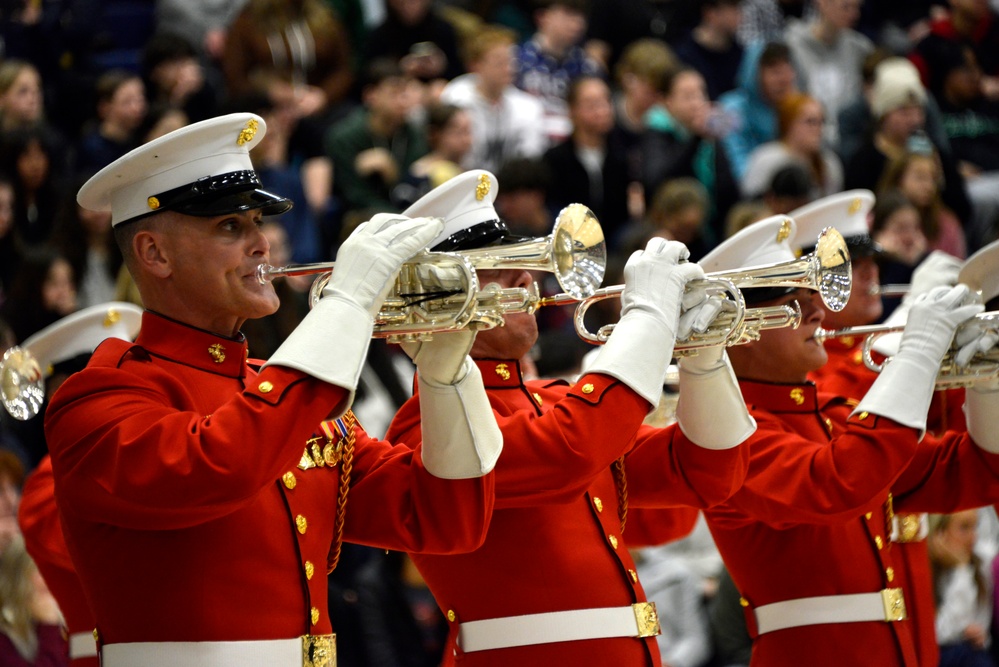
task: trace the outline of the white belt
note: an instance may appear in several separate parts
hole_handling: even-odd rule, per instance
[[[602,608],[562,611],[524,615],[465,622],[460,624],[457,645],[466,653],[512,647],[618,637],[652,637],[661,633],[654,602],[643,602],[624,607]]]
[[[897,514],[893,515],[892,520],[891,541],[895,543],[904,543],[917,542],[927,538],[929,531],[928,514],[922,513],[920,514]]]
[[[759,635],[788,628],[825,624],[873,621],[889,622],[905,620],[906,612],[902,588],[892,588],[873,593],[847,594],[794,599],[760,606],[754,610]]]
[[[128,667],[139,665],[146,667],[176,667],[181,665],[191,667],[335,667],[335,635],[314,635],[280,640],[223,641],[213,642],[153,642],[106,644],[101,648],[101,667]]]
[[[69,655],[70,659],[89,657],[95,657],[98,655],[96,642],[92,632],[72,633],[69,638]]]

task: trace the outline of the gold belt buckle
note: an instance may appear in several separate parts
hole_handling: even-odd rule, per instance
[[[906,620],[907,616],[903,592],[901,588],[889,588],[881,590],[882,601],[883,603],[886,622],[892,622]]]
[[[909,543],[918,541],[921,525],[920,516],[917,514],[905,514],[901,515],[896,515],[899,525],[899,541],[903,543]]]
[[[306,635],[302,636],[303,657],[302,662],[303,667],[336,667],[336,654],[335,633],[325,635]]]
[[[638,637],[643,638],[658,636],[661,632],[660,625],[655,604],[654,602],[641,602],[632,604],[638,628]]]

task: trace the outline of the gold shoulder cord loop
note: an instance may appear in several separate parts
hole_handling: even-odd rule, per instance
[[[356,423],[356,419],[352,411],[348,410],[343,419],[348,431],[344,437],[339,484],[333,543],[328,556],[327,565],[327,573],[332,573],[338,563],[341,554],[343,534],[348,493],[351,479],[352,463],[355,441],[355,434],[354,427]]]
[[[622,456],[614,462],[612,469],[618,496],[618,513],[620,520],[620,527],[622,535],[625,529],[628,507],[628,497],[627,480],[625,470],[625,458]]]

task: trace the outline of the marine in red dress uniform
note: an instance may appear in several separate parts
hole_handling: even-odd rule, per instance
[[[505,327],[479,333],[471,354],[481,371],[504,441],[504,452],[496,468],[496,506],[485,545],[471,553],[456,555],[413,554],[413,559],[452,626],[444,664],[476,666],[576,664],[594,666],[661,665],[654,634],[620,636],[597,634],[607,629],[585,615],[610,610],[630,615],[647,604],[629,549],[632,534],[639,534],[635,544],[663,543],[689,534],[696,519],[696,509],[719,503],[737,490],[745,470],[745,457],[738,445],[752,429],[726,365],[725,376],[732,385],[732,430],[717,432],[717,438],[705,448],[690,440],[705,434],[691,415],[681,410],[685,431],[676,426],[660,429],[641,425],[653,402],[629,371],[596,358],[600,371],[590,372],[571,385],[561,380],[524,380],[518,360],[538,338],[533,314],[507,315]],[[440,187],[406,213],[484,224],[497,218],[491,206],[461,198],[461,179],[477,178],[471,171]],[[420,394],[400,408],[387,437],[413,444],[420,440]],[[660,390],[673,343],[664,333],[656,350],[631,347],[629,357],[638,364],[662,367],[651,374]],[[530,285],[531,277],[524,271],[479,271],[480,279],[505,288]],[[621,344],[633,322],[624,314],[608,345]],[[653,284],[663,291],[684,287],[667,283],[665,274]],[[715,383],[718,405],[726,407],[724,389]]]
[[[69,662],[76,667],[96,667],[99,663],[93,634],[95,622],[66,546],[55,498],[55,487],[50,458],[46,455],[25,482],[18,517],[26,548],[58,603],[69,635]],[[130,303],[114,302],[92,306],[70,315],[31,336],[22,345],[35,359],[45,378],[45,390],[50,396],[69,375],[85,365],[95,347],[109,336],[131,341],[139,329],[142,309]]]
[[[883,374],[859,406],[843,398],[818,393],[804,375],[827,360],[821,346],[811,337],[825,316],[815,295],[800,289],[781,296],[770,290],[745,295],[753,305],[782,305],[797,299],[804,315],[800,328],[765,331],[760,341],[729,350],[745,399],[759,427],[748,443],[751,452],[750,469],[743,487],[729,500],[705,512],[709,527],[743,599],[748,627],[754,639],[752,665],[799,665],[805,655],[811,665],[879,664],[918,665],[911,620],[903,620],[903,595],[899,593],[897,553],[889,540],[891,514],[895,511],[947,511],[975,505],[999,492],[995,482],[999,467],[998,445],[985,438],[976,445],[967,434],[951,433],[941,439],[919,438],[936,373],[929,360],[942,356],[958,323],[968,317],[972,309],[955,307],[968,291],[962,288],[935,293],[919,315],[932,311],[934,338],[913,336],[907,354],[926,349],[914,373],[907,373],[906,355],[897,356],[892,373]],[[708,272],[753,265],[753,245],[781,244],[788,234],[782,229],[772,236],[778,222],[762,221],[729,240],[701,261]]]
[[[453,383],[435,387],[435,402],[424,412],[426,441],[416,451],[369,438],[347,410],[377,311],[401,264],[440,232],[439,223],[376,215],[343,244],[331,290],[259,372],[248,366],[246,341],[237,328],[244,319],[274,312],[273,288],[257,284],[254,270],[267,259],[267,243],[259,231],[260,215],[286,211],[288,202],[259,189],[247,153],[263,131],[263,120],[249,114],[236,114],[192,125],[137,149],[98,173],[80,192],[81,205],[112,208],[113,224],[137,224],[126,253],[147,309],[136,342],[109,340],[97,348],[87,368],[71,376],[51,399],[45,424],[67,545],[97,621],[102,664],[333,665],[335,654],[327,608],[326,569],[335,562],[341,538],[383,548],[440,552],[468,550],[482,542],[492,506],[492,468],[501,444],[476,369],[460,348],[454,356]],[[442,336],[432,348],[448,359],[449,340]],[[135,219],[163,210],[164,216],[140,225]]]
[[[874,194],[865,190],[856,190],[829,196],[790,213],[797,225],[797,234],[791,243],[808,253],[822,228],[834,226],[845,238],[852,259],[853,281],[849,302],[840,312],[827,309],[823,327],[832,330],[875,323],[882,318],[883,308],[879,292],[880,274],[876,259],[883,250],[869,236],[868,216],[874,201]],[[936,667],[940,656],[935,633],[935,603],[926,542],[927,514],[895,513],[889,533],[900,567],[895,568],[896,578],[905,594],[907,614],[912,623],[917,655],[922,667]],[[865,366],[863,355],[863,336],[844,336],[827,339],[824,344],[828,362],[807,375],[821,392],[848,398],[856,406],[873,384],[878,375]],[[949,429],[964,429],[964,390],[954,389],[934,392],[927,419],[927,430],[939,435]],[[917,289],[925,290],[938,284],[955,285],[960,264],[956,259],[936,254],[916,270],[913,282]],[[880,364],[885,358],[874,351],[874,360]],[[918,295],[909,294],[907,300]]]

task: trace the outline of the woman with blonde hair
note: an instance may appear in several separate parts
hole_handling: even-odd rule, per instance
[[[11,59],[0,64],[0,131],[18,130],[42,124],[44,113],[42,82],[38,70],[31,64],[25,61]]]
[[[25,550],[22,536],[17,535],[0,556],[0,664],[10,667],[63,667],[69,664],[67,641],[64,637],[61,625],[61,615],[56,602],[41,577],[35,564]]]
[[[818,198],[839,192],[843,189],[843,171],[841,162],[834,152],[823,146],[823,129],[825,118],[822,105],[818,100],[806,94],[794,92],[785,96],[777,105],[778,139],[758,146],[750,155],[746,171],[741,183],[742,194],[747,197],[757,197],[765,192],[774,175],[780,168],[792,163],[799,164],[807,169],[815,185],[813,198]]]

